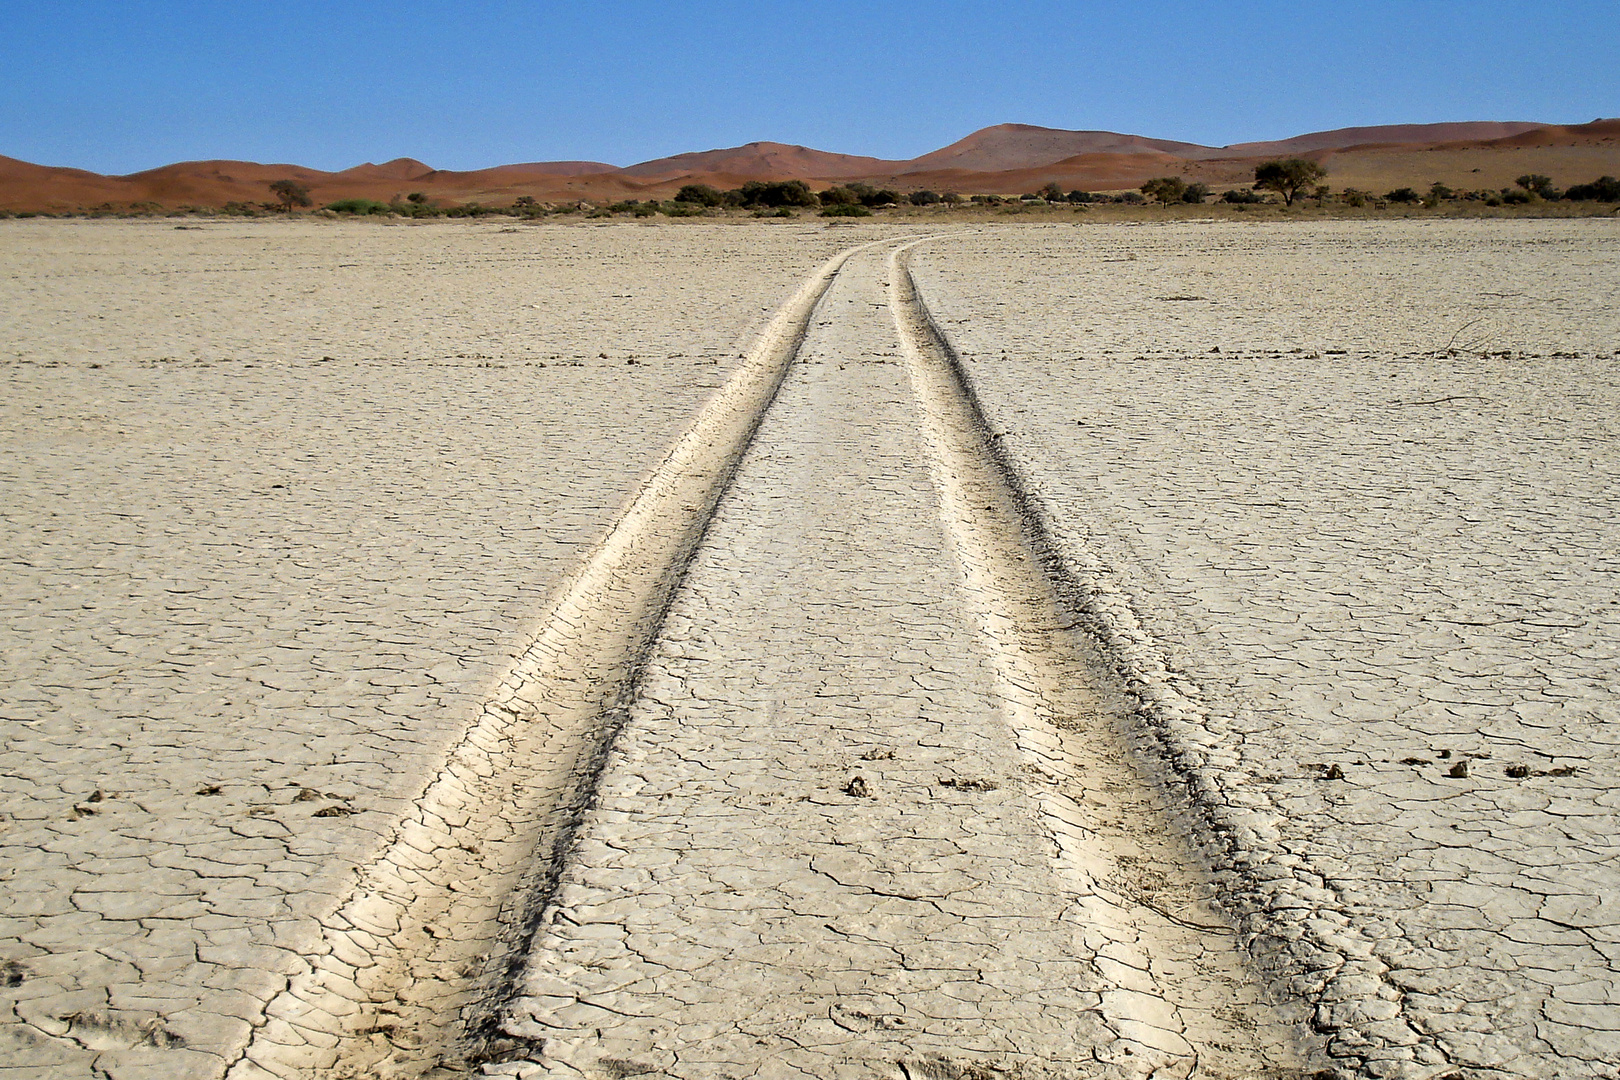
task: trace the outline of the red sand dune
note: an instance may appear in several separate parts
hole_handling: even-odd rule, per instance
[[[903,162],[825,152],[800,146],[770,142],[754,142],[739,147],[681,154],[640,163],[621,170],[626,175],[642,177],[667,177],[694,174],[733,174],[761,180],[814,179],[845,179],[866,176],[907,164]]]
[[[1247,181],[1258,159],[1296,153],[1325,162],[1333,175],[1341,164],[1364,183],[1411,174],[1470,157],[1455,180],[1500,173],[1507,168],[1545,172],[1561,184],[1590,180],[1601,172],[1620,173],[1620,119],[1566,126],[1495,122],[1358,127],[1218,148],[1112,132],[1076,131],[1010,124],[984,128],[951,145],[907,161],[892,161],[769,142],[670,156],[622,168],[593,161],[526,162],[470,171],[437,170],[410,157],[329,172],[294,165],[228,161],[183,162],[120,177],[0,158],[0,210],[84,210],[153,204],[168,207],[270,202],[269,183],[285,177],[306,184],[316,206],[350,196],[387,201],[419,190],[440,203],[506,204],[523,195],[547,202],[665,198],[692,181],[730,189],[750,180],[804,179],[815,184],[860,180],[913,190],[1017,194],[1054,182],[1066,189],[1111,190],[1136,186],[1153,176],[1176,175],[1217,185]]]
[[[993,172],[1041,167],[1084,154],[1162,152],[1186,158],[1199,151],[1215,151],[1195,144],[1166,141],[1102,131],[1073,131],[1016,124],[1004,124],[981,129],[948,146],[913,159],[902,172],[924,172],[947,169]]]
[[[1540,124],[1529,122],[1464,122],[1415,125],[1394,125],[1374,127],[1354,127],[1307,134],[1284,140],[1234,144],[1221,149],[1214,157],[1244,157],[1301,154],[1319,150],[1334,150],[1370,144],[1429,144],[1451,142],[1493,140],[1543,128]]]

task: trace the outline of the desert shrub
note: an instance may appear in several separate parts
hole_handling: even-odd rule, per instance
[[[1502,202],[1509,205],[1522,205],[1527,204],[1535,200],[1535,196],[1532,192],[1525,190],[1504,189],[1500,198]]]
[[[670,201],[658,208],[668,217],[694,217],[705,216],[705,210],[703,206],[691,203]]]
[[[633,207],[632,211],[635,217],[640,218],[650,217],[654,215],[658,212],[658,204],[654,201],[649,200],[638,204]]]
[[[1358,189],[1347,187],[1340,192],[1339,200],[1351,207],[1365,207],[1371,197],[1369,193]]]
[[[1565,200],[1613,202],[1620,202],[1620,181],[1614,177],[1605,175],[1590,183],[1574,185],[1564,193]]]
[[[1251,189],[1231,189],[1221,194],[1222,201],[1231,204],[1253,205],[1266,202],[1266,197]]]
[[[754,218],[785,219],[791,219],[797,216],[794,210],[785,206],[773,209],[758,209],[753,212]]]
[[[1428,198],[1436,202],[1457,198],[1457,192],[1441,182],[1436,181],[1431,184],[1428,194]]]
[[[1133,191],[1127,191],[1115,197],[1115,201],[1120,203],[1136,205],[1144,204],[1147,201],[1141,193]]]
[[[632,213],[639,207],[640,203],[636,200],[624,200],[608,205],[606,208],[608,212],[616,214],[623,213]]]
[[[859,203],[843,203],[824,207],[820,212],[821,217],[872,217],[872,211]]]
[[[895,190],[886,188],[880,189],[862,182],[850,182],[842,186],[854,195],[855,199],[862,205],[870,208],[888,205],[896,205],[903,201],[901,195]]]
[[[739,189],[743,206],[757,206],[775,207],[784,206],[814,206],[818,204],[817,196],[803,180],[784,181],[748,181]]]
[[[935,205],[943,200],[938,193],[928,190],[912,191],[907,198],[912,205],[919,206]]]
[[[231,201],[226,203],[222,209],[223,214],[234,216],[256,217],[262,213],[259,204]]]
[[[1066,197],[1066,200],[1071,203],[1082,204],[1098,201],[1098,197],[1087,191],[1077,189],[1069,192]]]
[[[1290,206],[1300,189],[1314,185],[1326,176],[1326,170],[1318,163],[1303,158],[1289,158],[1264,162],[1255,169],[1254,188],[1274,191],[1283,195],[1285,204]]]
[[[1055,182],[1049,182],[1040,189],[1038,193],[1039,197],[1048,202],[1059,202],[1064,201],[1065,197],[1064,193],[1059,185]]]
[[[706,184],[688,184],[681,187],[673,198],[675,202],[692,204],[708,207],[718,207],[724,203],[724,195],[718,189]]]
[[[1419,202],[1421,197],[1414,189],[1409,187],[1404,187],[1388,191],[1384,197],[1388,202],[1407,204]]]
[[[505,209],[497,207],[484,205],[476,202],[472,202],[462,205],[449,207],[442,211],[443,215],[449,217],[470,217],[474,218],[507,213]]]
[[[1501,196],[1493,193],[1484,199],[1485,205],[1489,207],[1499,207],[1503,205],[1503,200]]]
[[[839,186],[834,186],[819,193],[819,201],[823,206],[860,205],[860,199],[858,195],[847,187]]]
[[[941,201],[947,205],[954,206],[962,204],[965,200],[963,196],[956,192],[946,192],[941,195]]]
[[[982,194],[980,195],[974,195],[970,198],[972,203],[983,205],[998,205],[1006,201],[1003,196],[991,194]]]
[[[380,215],[390,213],[390,205],[374,200],[359,198],[351,198],[336,201],[327,205],[325,209],[341,214],[360,215]]]
[[[1195,204],[1202,204],[1210,194],[1210,188],[1202,182],[1195,182],[1187,185],[1181,197],[1182,203]]]

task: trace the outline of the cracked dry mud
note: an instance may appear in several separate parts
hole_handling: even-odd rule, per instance
[[[809,334],[678,592],[522,978],[505,1030],[538,1043],[539,1074],[804,1077],[998,1074],[1024,1076],[1265,1076],[1300,1063],[1294,1036],[1266,1002],[1152,784],[1133,770],[1121,722],[1122,698],[1070,641],[993,472],[972,473],[981,442],[938,351],[929,349],[891,250],[856,253],[820,302]],[[940,512],[942,490],[963,515],[999,517],[1004,528],[971,538]]]
[[[0,1077],[632,1076],[1121,1076],[1616,1077],[1617,1039],[1612,587],[1617,244],[1612,223],[966,229],[913,246],[874,226],[398,230],[29,224],[4,236],[7,533],[5,745],[0,774]]]

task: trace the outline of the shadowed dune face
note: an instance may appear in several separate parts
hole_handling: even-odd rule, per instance
[[[1620,172],[1620,119],[1580,125],[1543,125],[1525,122],[1481,122],[1349,128],[1221,148],[1100,131],[1073,131],[1007,123],[982,129],[951,145],[909,160],[884,160],[770,142],[675,155],[622,168],[591,161],[534,162],[463,171],[439,170],[409,157],[330,173],[297,165],[228,161],[180,162],[120,177],[40,165],[0,156],[0,211],[70,211],[100,208],[218,206],[269,201],[269,183],[285,178],[306,185],[316,206],[347,197],[388,201],[418,191],[441,203],[505,204],[524,196],[545,202],[668,198],[686,183],[704,183],[727,189],[751,180],[804,179],[816,185],[861,180],[900,188],[1018,195],[1054,182],[1066,189],[1113,190],[1133,188],[1155,176],[1176,175],[1218,186],[1248,182],[1258,161],[1295,153],[1322,162],[1334,187],[1354,186],[1376,191],[1441,182],[1462,189],[1501,188],[1528,171],[1549,175],[1561,186]]]

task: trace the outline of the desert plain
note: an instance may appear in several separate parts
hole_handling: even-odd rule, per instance
[[[24,220],[0,222],[0,525],[6,569],[0,593],[0,1077],[180,1077],[1575,1077],[1620,1077],[1620,769],[1618,765],[1620,221],[1592,220],[918,224],[740,220],[621,223]]]

